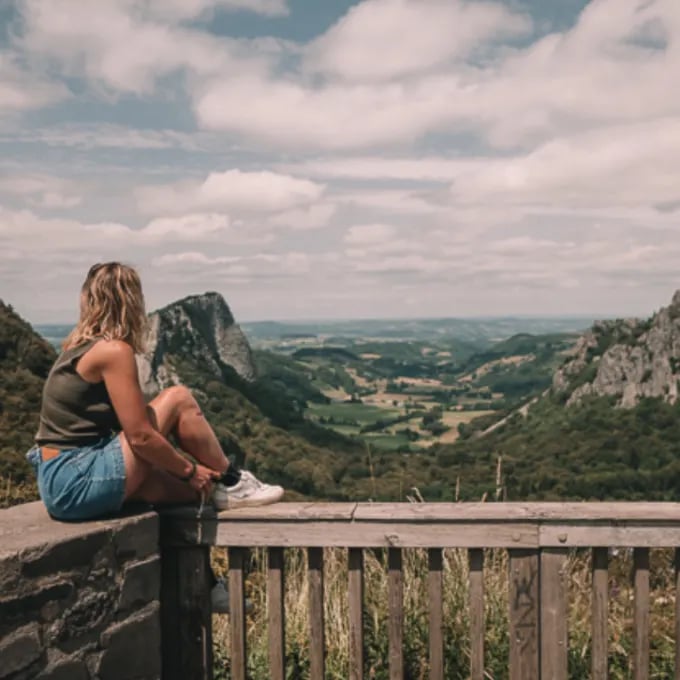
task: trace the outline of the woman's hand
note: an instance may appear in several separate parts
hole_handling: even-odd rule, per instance
[[[209,496],[212,489],[213,482],[219,479],[220,475],[218,472],[210,468],[197,463],[195,468],[195,472],[188,481],[188,483],[194,490],[207,496]]]

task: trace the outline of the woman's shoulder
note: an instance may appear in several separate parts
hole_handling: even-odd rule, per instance
[[[92,340],[81,354],[82,358],[81,361],[85,360],[86,365],[93,367],[100,367],[126,364],[134,360],[135,352],[131,345],[124,341],[120,340],[113,340],[101,338],[96,338]]]
[[[116,339],[109,339],[99,338],[93,345],[91,351],[96,353],[103,357],[107,357],[115,360],[134,358],[135,352],[132,346],[128,343],[122,340]]]

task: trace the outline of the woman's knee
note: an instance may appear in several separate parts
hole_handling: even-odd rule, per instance
[[[198,405],[190,389],[182,385],[177,385],[164,389],[159,396],[165,401],[166,399],[173,409],[178,414],[185,410],[192,408],[196,408]]]

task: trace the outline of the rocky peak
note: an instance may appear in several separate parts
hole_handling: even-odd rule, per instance
[[[553,390],[559,393],[568,394],[567,405],[578,402],[586,395],[615,396],[620,407],[631,408],[643,397],[660,397],[672,403],[678,399],[678,383],[680,379],[680,290],[675,293],[669,306],[661,309],[648,320],[628,319],[595,323],[592,328],[579,339],[570,357],[555,374],[553,381]]]
[[[230,366],[243,380],[252,381],[255,377],[255,367],[250,346],[240,327],[236,324],[232,313],[223,297],[214,291],[199,295],[193,295],[173,303],[150,314],[146,353],[138,358],[140,378],[144,391],[148,394],[153,394],[166,387],[180,382],[174,367],[176,359],[191,359],[212,373],[218,378],[222,378],[224,366]]]
[[[680,312],[680,290],[677,290],[673,296],[670,307],[673,311]]]

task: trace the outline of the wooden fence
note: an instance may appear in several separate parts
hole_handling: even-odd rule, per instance
[[[348,588],[350,627],[350,680],[364,679],[362,620],[364,548],[388,549],[388,603],[389,671],[391,680],[404,678],[402,640],[404,635],[402,549],[425,548],[428,552],[429,644],[430,679],[445,680],[442,597],[442,550],[451,547],[468,549],[471,662],[471,680],[484,679],[484,548],[507,548],[509,556],[509,609],[510,643],[509,674],[510,680],[566,680],[568,654],[566,560],[570,548],[592,548],[592,679],[607,678],[608,548],[633,548],[634,608],[634,680],[649,679],[649,548],[675,548],[675,587],[680,589],[680,503],[283,503],[272,506],[196,516],[195,510],[181,508],[162,514],[162,602],[163,680],[211,679],[213,660],[208,566],[210,546],[228,547],[229,561],[231,676],[234,680],[246,680],[246,628],[244,586],[248,548],[268,548],[267,596],[270,679],[285,679],[284,549],[307,548],[309,595],[310,679],[324,679],[325,652],[323,599],[324,579],[324,548],[339,547],[348,549]],[[675,601],[676,659],[675,679],[680,680],[680,596]]]

